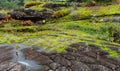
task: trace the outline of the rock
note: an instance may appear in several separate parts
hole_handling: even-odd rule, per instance
[[[25,70],[24,66],[20,65],[19,63],[11,62],[4,62],[0,64],[0,71],[25,71]]]
[[[66,66],[71,66],[71,62],[63,57],[59,55],[60,56],[56,56],[54,60],[56,62],[62,65],[68,67]]]
[[[39,62],[40,60],[40,64],[45,65],[52,63],[53,61],[49,59],[51,58],[48,57],[43,55],[39,57],[38,60]]]
[[[105,22],[109,21],[109,19],[105,17],[101,19],[100,18],[100,22]]]
[[[0,48],[0,62],[5,62],[3,61],[11,60],[14,56],[13,47],[5,46],[1,47]]]
[[[68,60],[75,60],[75,57],[68,53],[66,54],[65,54],[62,56]]]
[[[120,16],[115,16],[111,18],[107,18],[105,17],[101,19],[100,18],[100,22],[120,22]]]
[[[52,17],[53,12],[51,11],[39,11],[28,8],[23,8],[19,9],[15,9],[14,11],[8,13],[9,15],[10,13],[10,15],[13,19],[20,20],[30,20],[35,22],[38,21],[48,19]]]
[[[95,71],[113,71],[108,68],[104,66],[100,65],[91,65],[92,70]]]
[[[70,71],[65,67],[59,67],[59,68],[54,71]]]
[[[83,63],[75,61],[72,62],[73,66],[72,64],[72,70],[75,71],[92,71],[88,66]]]
[[[50,68],[47,66],[42,66],[42,69],[39,71],[48,71]]]
[[[53,62],[55,63],[51,63],[50,66],[53,70],[54,70],[60,66],[60,64]]]
[[[5,14],[0,13],[0,20],[1,20],[5,19]]]
[[[120,22],[120,16],[116,16],[112,18],[109,20],[112,22]]]

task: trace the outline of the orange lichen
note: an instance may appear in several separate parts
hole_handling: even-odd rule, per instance
[[[22,25],[27,26],[31,25],[33,22],[30,20],[24,20],[26,21],[22,21]]]

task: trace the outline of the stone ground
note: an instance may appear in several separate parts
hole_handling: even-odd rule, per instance
[[[23,66],[20,64],[15,62],[9,61],[13,58],[14,54],[13,51],[13,47],[5,46],[4,47],[0,47],[0,71],[24,71],[24,69],[25,71],[24,66]]]
[[[120,71],[120,64],[117,60],[110,58],[109,58],[105,55],[109,53],[106,52],[101,50],[100,47],[96,46],[91,44],[92,45],[88,45],[88,47],[86,47],[84,42],[80,42],[82,43],[74,44],[73,44],[69,47],[72,47],[65,50],[68,52],[62,53],[51,53],[39,52],[35,51],[38,49],[24,49],[23,52],[25,55],[26,59],[36,60],[38,62],[42,65],[42,69],[39,71]]]
[[[41,70],[38,71],[120,71],[120,64],[117,60],[110,58],[109,58],[105,55],[109,53],[106,52],[101,50],[100,47],[96,46],[91,44],[86,47],[84,42],[80,42],[80,43],[70,45],[70,48],[68,48],[67,47],[66,52],[62,53],[52,53],[38,52],[36,47],[35,49],[33,46],[33,49],[29,48],[23,49],[22,51],[24,54],[27,60],[28,59],[37,61],[41,66],[42,64],[42,66]],[[13,47],[3,46],[5,47],[0,47],[0,71],[25,71],[24,66],[21,65],[21,64],[9,61],[9,60],[13,58],[14,54],[13,56]]]

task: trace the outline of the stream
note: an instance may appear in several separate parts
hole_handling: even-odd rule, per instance
[[[42,65],[39,65],[36,61],[32,60],[29,60],[25,59],[24,55],[22,51],[23,49],[28,48],[33,48],[31,46],[27,46],[21,43],[15,43],[11,44],[10,45],[8,44],[0,44],[0,48],[2,46],[8,46],[17,47],[19,48],[14,48],[13,53],[14,51],[14,56],[11,61],[19,63],[25,66],[26,71],[33,70],[40,70],[41,66]],[[42,51],[40,47],[39,51]]]

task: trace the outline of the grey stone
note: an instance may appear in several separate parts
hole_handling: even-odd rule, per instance
[[[0,47],[0,62],[2,62],[12,59],[14,56],[13,52],[14,54],[13,49],[13,47],[3,46],[4,47]]]
[[[60,64],[53,62],[55,63],[51,63],[50,66],[53,70],[54,70],[60,66]]]
[[[59,55],[60,56],[56,56],[55,60],[54,58],[55,62],[56,62],[62,65],[68,67],[66,66],[71,66],[71,62],[63,57]]]
[[[112,70],[104,66],[100,65],[91,65],[93,71],[112,71]]]
[[[41,70],[39,71],[48,71],[50,68],[47,66],[42,66]]]
[[[25,71],[24,65],[23,67],[21,64],[13,62],[10,62],[6,61],[8,62],[4,62],[0,64],[0,71]]]
[[[65,67],[59,67],[59,68],[54,71],[70,71]]]
[[[75,61],[73,61],[72,70],[73,71],[92,71],[88,66],[83,63]]]

